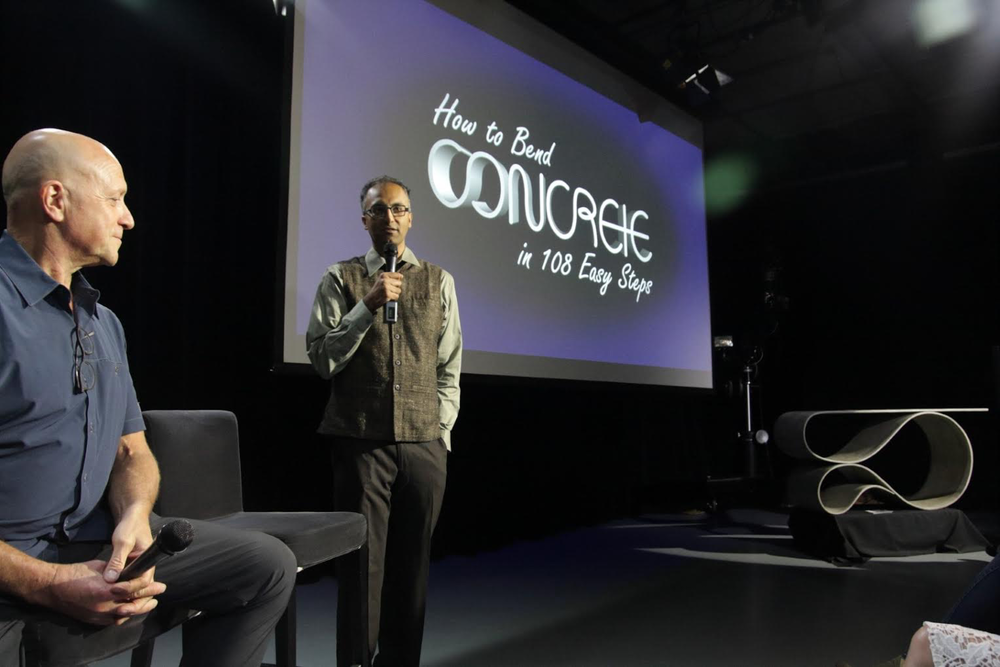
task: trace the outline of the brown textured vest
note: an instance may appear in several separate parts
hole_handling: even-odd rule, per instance
[[[362,439],[427,442],[441,436],[437,389],[437,361],[443,314],[440,293],[442,269],[423,260],[419,266],[403,263],[398,270],[404,276],[402,293],[399,302],[399,321],[393,324],[385,324],[381,308],[375,315],[373,323],[346,367],[333,377],[331,393],[320,432]],[[365,259],[363,255],[341,263],[344,293],[347,312],[363,299],[374,283],[377,275],[368,276]]]

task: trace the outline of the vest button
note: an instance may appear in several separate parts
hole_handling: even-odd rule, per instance
[[[399,360],[395,360],[395,362],[394,362],[396,366],[400,366],[401,365],[401,361]]]
[[[400,386],[399,384],[395,384],[394,387],[395,390],[398,391],[399,391],[401,387]]]

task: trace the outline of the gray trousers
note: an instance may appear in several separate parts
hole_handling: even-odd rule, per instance
[[[241,667],[260,664],[271,632],[284,611],[295,584],[296,562],[293,553],[280,541],[266,534],[229,528],[209,522],[191,520],[195,534],[192,544],[184,551],[164,560],[157,566],[155,578],[168,587],[158,598],[160,610],[172,606],[203,611],[202,615],[183,624],[183,667]],[[84,664],[124,641],[143,639],[145,616],[135,618],[120,626],[99,627],[75,621],[49,610],[16,603],[0,596],[0,667],[18,666],[18,649],[23,639],[26,652],[44,656],[47,664]],[[46,559],[66,563],[110,558],[111,545],[99,543],[73,543],[57,547],[55,557]],[[154,534],[168,519],[150,516]]]
[[[368,522],[369,568],[368,597],[369,621],[369,655],[375,655],[373,663],[376,667],[418,667],[423,635],[432,534],[439,516],[446,483],[447,450],[441,440],[402,443],[359,440],[333,437],[332,458],[334,467],[335,503],[337,511],[353,511],[363,514]],[[358,594],[348,576],[338,575],[338,665],[349,665],[349,613],[352,597]]]

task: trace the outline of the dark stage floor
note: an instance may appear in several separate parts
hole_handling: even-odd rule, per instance
[[[732,510],[707,517],[651,515],[578,530],[469,557],[448,557],[433,563],[423,659],[428,667],[609,666],[734,667],[832,667],[838,659],[862,667],[899,655],[922,620],[940,618],[990,556],[982,553],[873,559],[861,567],[844,568],[808,557],[794,548],[783,514],[750,510]],[[334,665],[336,581],[326,577],[299,587],[299,666]],[[178,665],[180,651],[179,631],[158,640],[154,666]],[[98,663],[103,666],[126,667],[127,656]]]

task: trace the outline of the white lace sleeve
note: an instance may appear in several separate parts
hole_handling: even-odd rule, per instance
[[[927,630],[934,667],[988,667],[1000,665],[1000,636],[956,625],[928,622],[923,624]]]

